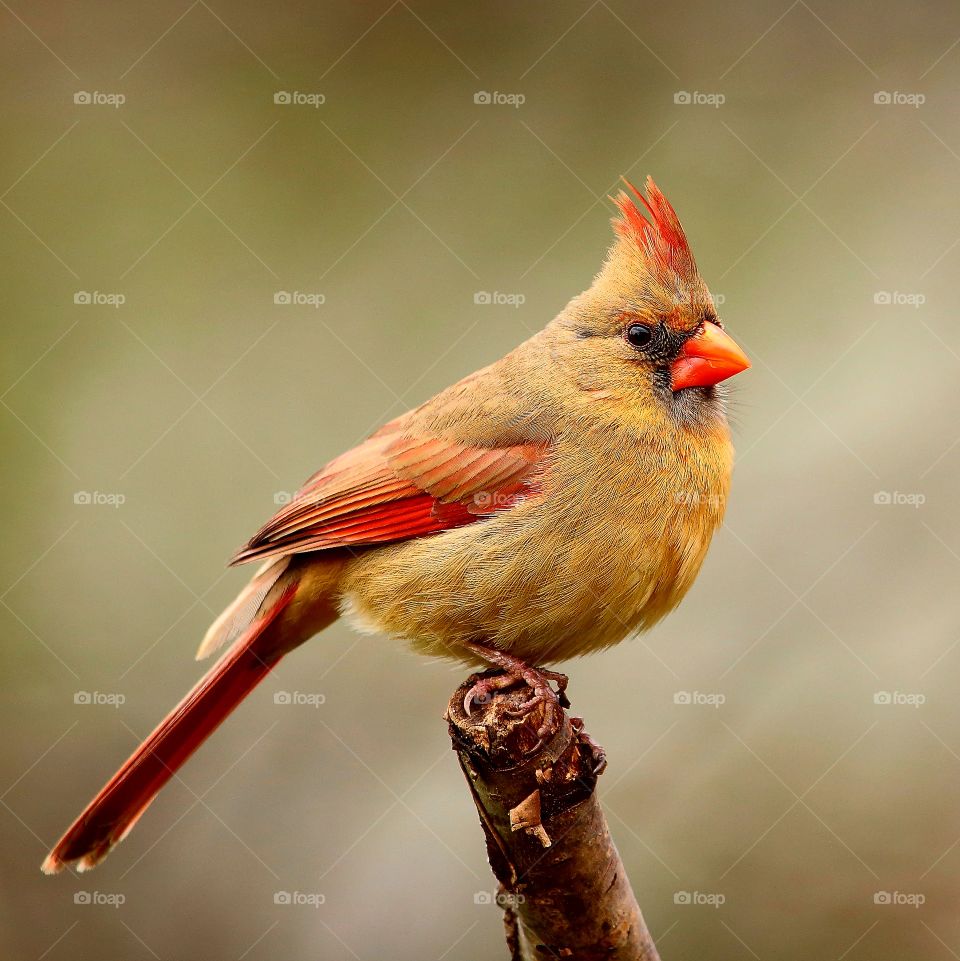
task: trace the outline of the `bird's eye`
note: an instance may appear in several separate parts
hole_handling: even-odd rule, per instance
[[[625,338],[630,345],[638,349],[646,347],[651,341],[653,337],[653,333],[650,327],[646,325],[634,323],[629,325],[625,330]]]

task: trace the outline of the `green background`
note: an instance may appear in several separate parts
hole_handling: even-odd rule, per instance
[[[677,208],[727,325],[755,362],[732,388],[738,463],[728,515],[697,584],[680,610],[648,636],[569,666],[574,707],[611,756],[601,793],[640,902],[665,959],[948,959],[960,955],[958,663],[960,659],[956,273],[960,258],[960,11],[955,4],[758,2],[672,6],[621,2],[227,4],[3,4],[0,209],[4,304],[0,415],[4,451],[0,828],[0,951],[20,959],[489,959],[505,957],[496,909],[474,901],[492,886],[478,826],[439,715],[464,672],[338,625],[291,657],[165,791],[123,846],[93,875],[42,878],[38,863],[70,818],[199,674],[191,656],[204,629],[245,580],[223,561],[306,476],[389,418],[512,348],[591,282],[610,239],[608,195],[622,173],[639,182],[651,172]],[[324,94],[322,107],[274,104],[276,91]],[[274,305],[276,291],[323,294],[323,306]],[[523,295],[521,307],[474,304],[479,291]],[[474,104],[477,91],[523,95],[522,106]],[[678,691],[723,695],[722,707],[674,703]],[[274,904],[279,891],[324,896],[321,907]],[[123,106],[74,103],[78,91],[125,95]],[[274,703],[281,691],[325,696],[321,707]],[[724,95],[721,107],[674,102],[680,91]],[[123,294],[123,305],[74,304],[76,293]],[[874,903],[878,891],[923,896],[922,906]],[[878,691],[923,696],[921,706],[874,703]],[[677,903],[678,892],[723,895],[721,907]],[[123,505],[74,503],[78,491],[123,496]],[[74,703],[77,692],[123,696],[122,706]],[[922,105],[874,103],[877,92],[923,95]],[[125,898],[122,906],[74,903],[76,893]],[[876,503],[879,493],[909,495],[914,503]]]

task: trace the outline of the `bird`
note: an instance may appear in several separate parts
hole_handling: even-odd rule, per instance
[[[41,865],[45,873],[93,868],[124,838],[165,783],[283,657],[342,617],[360,630],[388,634],[426,655],[484,667],[464,699],[467,711],[501,688],[526,685],[521,713],[538,711],[540,739],[555,729],[565,697],[566,676],[544,666],[601,650],[655,624],[678,604],[694,582],[725,510],[734,456],[723,382],[751,366],[746,355],[724,328],[674,209],[649,176],[644,193],[627,180],[614,198],[614,239],[593,282],[540,331],[498,360],[395,419],[314,474],[237,553],[230,563],[261,562],[252,579],[210,628],[197,651],[198,660],[225,648],[219,660],[139,747],[65,833]]]

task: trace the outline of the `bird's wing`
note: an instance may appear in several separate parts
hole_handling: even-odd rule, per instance
[[[545,466],[549,445],[543,441],[493,447],[464,444],[440,438],[389,433],[376,435],[335,460],[309,479],[297,494],[234,557],[232,563],[340,547],[356,547],[410,539],[469,524],[485,516],[509,508],[535,491]]]

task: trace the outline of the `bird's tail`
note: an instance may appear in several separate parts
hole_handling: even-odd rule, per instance
[[[74,861],[80,871],[96,866],[130,830],[159,791],[204,741],[271,670],[290,646],[278,642],[277,631],[269,630],[292,601],[299,585],[296,577],[278,581],[276,590],[226,653],[168,715],[91,802],[48,855],[42,866],[44,873],[56,873]]]

